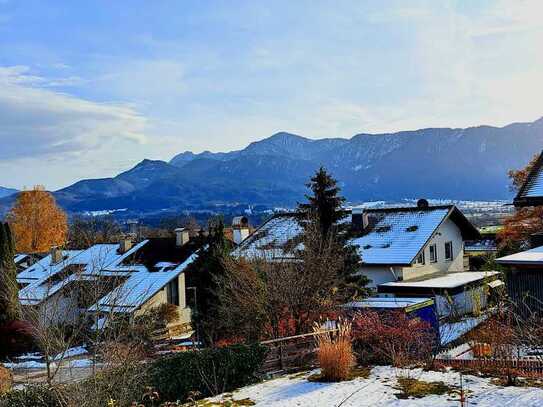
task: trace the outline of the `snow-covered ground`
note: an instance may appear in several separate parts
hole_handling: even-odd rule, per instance
[[[238,400],[248,398],[261,407],[304,406],[316,407],[381,406],[387,407],[446,406],[460,406],[459,394],[441,395],[433,395],[418,399],[398,399],[395,394],[400,392],[395,388],[397,384],[396,378],[401,375],[425,381],[441,381],[452,386],[460,386],[460,375],[456,372],[424,372],[419,369],[400,370],[389,367],[375,367],[367,379],[360,378],[340,383],[317,383],[308,381],[307,378],[310,374],[286,376],[243,388],[233,393],[233,399]],[[499,387],[490,383],[490,379],[464,375],[464,388],[468,393],[468,405],[482,407],[495,407],[499,406],[524,407],[543,406],[543,389],[527,387]],[[217,396],[213,401],[222,400],[224,396]],[[227,395],[223,399],[230,399]]]

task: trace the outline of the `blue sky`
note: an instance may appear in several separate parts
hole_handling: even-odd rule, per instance
[[[236,149],[281,130],[312,137],[349,137],[360,132],[388,132],[434,126],[460,127],[483,124],[502,125],[517,121],[531,121],[543,116],[543,54],[540,47],[543,42],[542,2],[538,0],[454,1],[272,1],[67,1],[0,0],[0,185],[20,188],[41,183],[54,190],[79,179],[112,176],[146,158],[167,160],[181,151],[223,151]]]

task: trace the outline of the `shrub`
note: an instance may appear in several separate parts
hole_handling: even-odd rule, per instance
[[[355,363],[355,359],[351,342],[351,323],[339,323],[337,332],[323,331],[317,324],[313,330],[319,335],[316,335],[318,361],[321,368],[321,380],[335,382],[349,379],[351,370]]]
[[[431,395],[440,395],[449,394],[457,391],[457,387],[446,385],[443,381],[428,382],[412,378],[402,377],[398,379],[398,388],[402,392],[396,396],[401,399],[405,399],[410,397],[421,398]]]
[[[261,366],[268,350],[260,344],[253,345],[234,345],[221,348],[213,348],[179,353],[175,355],[162,358],[154,362],[150,368],[150,382],[152,386],[160,395],[162,400],[186,400],[191,392],[197,392],[203,397],[215,395],[241,387],[256,381],[256,373]]]
[[[361,363],[385,363],[400,367],[428,361],[432,355],[436,341],[435,334],[428,323],[417,318],[410,318],[403,312],[395,312],[379,313],[372,311],[366,311],[357,314],[353,321],[353,336],[355,340],[355,347]]]
[[[13,390],[0,396],[0,407],[60,407],[57,397],[53,390],[46,386],[29,386],[18,390]]]
[[[73,405],[80,407],[98,407],[107,406],[110,400],[115,400],[115,407],[126,407],[131,406],[134,401],[142,400],[147,390],[148,379],[146,365],[132,361],[128,361],[123,364],[116,367],[106,369],[98,372],[91,377],[83,381],[70,386],[68,397]]]

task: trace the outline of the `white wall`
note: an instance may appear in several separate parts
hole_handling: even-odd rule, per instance
[[[460,230],[456,224],[448,218],[436,231],[424,249],[425,257],[425,265],[415,264],[410,267],[406,267],[402,269],[403,280],[409,280],[430,274],[448,272],[460,272],[464,270],[463,256],[464,258],[463,241]],[[453,260],[445,260],[445,243],[452,240],[453,248]],[[436,244],[438,256],[438,261],[435,263],[430,263],[430,245]]]
[[[475,287],[451,296],[437,295],[435,297],[436,306],[439,317],[460,316],[478,312],[486,308],[488,296],[483,284],[482,286]]]
[[[401,276],[401,267],[377,266],[365,266],[361,268],[360,273],[364,275],[371,280],[367,287],[370,288],[377,288],[378,285],[389,282],[397,281],[397,278]]]

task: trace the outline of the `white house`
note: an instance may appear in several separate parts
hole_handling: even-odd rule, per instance
[[[433,279],[448,276],[448,282],[455,283],[448,289],[457,295],[464,291],[473,291],[474,286],[485,285],[485,281],[497,278],[497,273],[485,276],[464,270],[464,241],[479,239],[479,232],[454,205],[438,206],[428,206],[426,201],[420,200],[418,206],[380,209],[355,208],[350,212],[349,219],[354,236],[351,243],[357,246],[362,260],[360,272],[371,280],[369,286],[382,296],[432,296],[438,293],[446,298],[447,287],[440,286],[436,287]],[[295,259],[298,251],[302,248],[299,236],[302,230],[297,220],[300,215],[293,213],[275,215],[253,233],[234,251],[234,255],[250,258],[265,258],[271,261],[279,259]],[[402,286],[402,282],[415,282],[428,288],[424,293],[419,290],[409,290]],[[440,299],[436,299],[436,304],[441,317],[450,314],[452,306],[444,307]],[[462,313],[473,312],[473,305],[461,306]],[[475,301],[485,307],[486,299]],[[461,302],[462,295],[455,300]],[[449,303],[455,299],[447,298]]]
[[[196,257],[199,246],[188,239],[188,231],[178,230],[176,238],[157,238],[147,239],[133,245],[129,239],[124,239],[118,244],[98,244],[84,250],[69,250],[53,249],[50,254],[18,273],[17,280],[20,287],[19,298],[22,306],[39,307],[41,313],[50,323],[61,322],[69,322],[83,316],[101,324],[107,321],[109,315],[113,313],[131,318],[162,304],[170,304],[177,307],[177,319],[169,324],[168,328],[172,336],[191,333],[191,313],[186,301],[186,292],[184,271]]]

